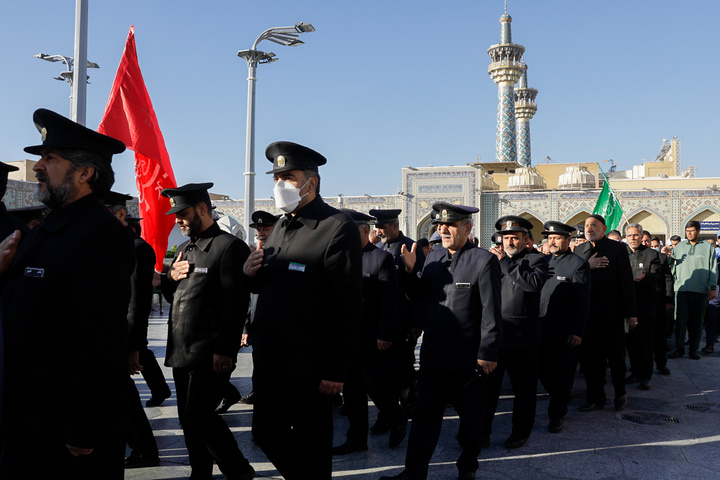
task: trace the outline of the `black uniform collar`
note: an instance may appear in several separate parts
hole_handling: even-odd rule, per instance
[[[394,240],[390,241],[386,241],[385,243],[389,245],[392,244],[400,242],[403,242],[405,239],[406,238],[402,231],[400,230],[397,237]]]
[[[371,242],[368,242],[362,249],[363,252],[371,251],[378,248]]]
[[[457,258],[466,250],[475,247],[474,243],[468,240],[465,245],[459,249],[456,253],[451,255],[450,251],[446,248],[442,247],[445,249],[445,256],[446,260],[453,260],[453,262],[457,262]]]
[[[4,215],[8,213],[7,210],[6,206],[5,206],[4,202],[0,202],[0,215]]]
[[[568,247],[565,251],[559,254],[555,255],[553,253],[552,257],[557,258],[563,257],[568,255],[569,254],[573,254],[572,250],[569,248]]]
[[[317,195],[316,198],[311,201],[296,212],[295,217],[290,213],[284,215],[285,219],[283,221],[282,225],[286,226],[293,221],[297,221],[308,227],[313,229],[316,228],[319,223],[319,214],[325,204],[320,195]]]
[[[195,238],[191,238],[190,243],[195,245],[204,251],[211,242],[213,238],[223,233],[216,221],[213,224],[202,232],[201,232],[199,236]]]

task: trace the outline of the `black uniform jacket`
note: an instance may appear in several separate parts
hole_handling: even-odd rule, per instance
[[[215,222],[196,238],[183,243],[177,250],[173,263],[181,251],[183,260],[190,261],[191,269],[187,277],[175,283],[169,276],[162,276],[161,291],[171,306],[168,323],[169,327],[165,365],[170,367],[211,368],[214,354],[235,357],[240,347],[242,333],[249,302],[249,292],[242,268],[250,252],[248,247],[242,240],[221,230]]]
[[[634,281],[637,314],[638,318],[655,320],[656,316],[658,301],[658,296],[660,285],[664,291],[665,281],[660,258],[658,252],[642,244],[633,252],[629,251],[629,258],[633,274],[633,278],[636,279],[642,276],[642,271],[645,271],[645,275],[642,280]]]
[[[589,320],[586,330],[586,336],[597,334],[604,336],[622,336],[624,332],[623,318],[636,317],[636,309],[632,270],[630,265],[627,246],[623,243],[611,240],[604,236],[593,246],[590,240],[576,247],[574,253],[587,260],[596,253],[598,257],[606,256],[610,264],[604,268],[591,269],[591,299]]]
[[[361,310],[362,255],[360,238],[357,226],[346,214],[328,205],[318,196],[293,216],[289,214],[278,220],[268,238],[264,251],[263,264],[251,281],[253,292],[259,294],[252,328],[254,365],[253,384],[255,389],[294,395],[317,393],[321,380],[344,382],[360,320]]]
[[[541,290],[547,278],[548,264],[544,255],[524,249],[512,257],[505,257],[500,262],[502,277],[502,284],[503,348],[522,348],[540,345],[540,328],[539,311]]]
[[[403,244],[409,252],[416,242],[410,238],[405,236],[401,230],[398,236],[391,242],[381,242],[378,246],[392,255],[396,270],[398,273],[398,285],[400,297],[398,307],[398,334],[402,339],[407,335],[411,327],[420,327],[420,322],[421,313],[415,309],[409,300],[405,281],[407,277],[401,251]],[[418,246],[416,249],[416,262],[412,274],[416,275],[422,270],[425,260],[425,256],[422,248]]]
[[[496,256],[468,241],[454,256],[445,247],[431,251],[419,276],[408,276],[408,284],[413,300],[423,307],[424,332],[420,358],[421,366],[457,371],[475,368],[478,359],[496,361],[502,333],[500,268]]]
[[[29,229],[25,223],[8,212],[4,203],[0,201],[0,242],[16,230],[20,230],[21,236],[25,236],[29,231]]]
[[[589,313],[591,288],[590,271],[588,263],[569,249],[558,255],[551,255],[548,270],[548,278],[541,292],[540,310],[542,337],[550,339],[565,339],[570,335],[583,337]]]
[[[397,335],[397,311],[398,295],[397,274],[392,255],[369,242],[362,250],[362,316],[357,345],[357,351],[377,350],[377,340],[393,341]]]
[[[133,237],[136,258],[135,267],[131,279],[131,297],[128,309],[128,351],[139,351],[147,345],[148,319],[151,311],[153,290],[152,283],[156,256],[152,247],[128,227],[126,228]]]
[[[5,381],[4,385],[2,438],[6,441],[29,444],[60,440],[73,446],[93,448],[106,427],[109,409],[122,409],[117,403],[124,393],[127,379],[127,316],[134,257],[132,241],[118,221],[95,195],[88,195],[54,212],[22,240],[12,265],[2,278],[2,313],[4,328]]]

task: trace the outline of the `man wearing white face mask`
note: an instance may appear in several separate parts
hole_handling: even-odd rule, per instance
[[[341,391],[352,354],[352,346],[360,322],[362,269],[361,244],[358,228],[348,216],[325,203],[320,196],[318,166],[326,164],[326,159],[314,150],[289,142],[275,142],[266,148],[266,156],[273,164],[272,174],[276,183],[274,193],[276,205],[286,213],[276,223],[266,242],[261,242],[244,265],[244,272],[251,282],[251,291],[259,294],[253,323],[254,397],[253,431],[254,439],[283,477],[289,480],[310,478],[330,480],[332,467],[331,451],[333,434],[331,396]]]

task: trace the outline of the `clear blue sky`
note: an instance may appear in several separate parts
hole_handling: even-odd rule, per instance
[[[256,141],[257,197],[268,198],[272,191],[264,147],[274,140],[292,140],[317,149],[330,160],[321,170],[323,195],[395,194],[401,182],[400,167],[442,165],[494,160],[497,90],[487,73],[489,45],[499,43],[502,0],[414,1],[389,0],[339,1],[124,0],[120,2],[89,0],[89,59],[102,67],[89,70],[87,126],[98,127],[131,23],[135,25],[140,65],[166,141],[178,183],[214,181],[214,191],[242,199],[246,121],[247,67],[236,51],[248,48],[265,28],[311,22],[318,31],[301,35],[306,44],[293,49],[264,41],[258,48],[276,53],[280,61],[258,67]],[[533,164],[550,157],[556,162],[590,162],[612,158],[624,168],[656,157],[663,138],[680,137],[683,166],[697,165],[699,176],[720,176],[717,114],[720,104],[716,89],[720,75],[717,21],[720,16],[720,1],[681,2],[673,0],[509,0],[514,42],[525,46],[529,85],[538,89],[538,112],[531,123]],[[21,149],[40,140],[31,120],[32,111],[41,106],[68,115],[69,85],[52,79],[63,67],[33,58],[36,53],[73,55],[74,0],[4,2],[0,25],[5,67],[0,82],[2,99],[0,161],[29,158]],[[124,153],[113,162],[117,177],[116,190],[135,194],[132,153]]]

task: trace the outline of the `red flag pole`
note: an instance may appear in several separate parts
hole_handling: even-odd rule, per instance
[[[169,199],[161,196],[160,191],[166,188],[173,188],[177,186],[165,143],[148,93],[140,70],[135,46],[134,27],[131,26],[105,111],[103,118],[98,128],[99,132],[113,137],[124,142],[127,148],[135,152],[135,170],[142,230],[142,237],[154,248],[156,255],[156,269],[161,271],[170,233],[174,224],[174,218],[165,214],[170,208]]]

